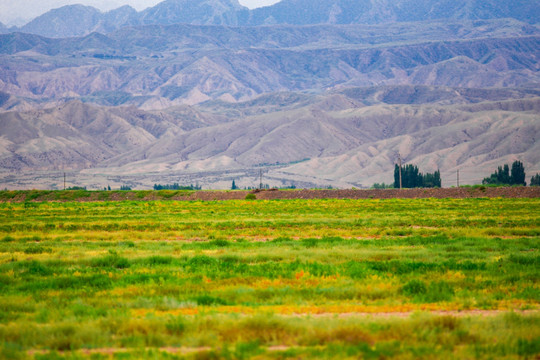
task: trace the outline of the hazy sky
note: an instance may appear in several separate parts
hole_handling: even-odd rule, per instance
[[[21,25],[51,9],[71,4],[81,4],[93,6],[103,11],[114,9],[127,4],[140,11],[144,9],[155,5],[164,0],[0,0],[0,22],[9,25]],[[281,0],[238,0],[241,4],[250,8],[254,8],[274,4]]]

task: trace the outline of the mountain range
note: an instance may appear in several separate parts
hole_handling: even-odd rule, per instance
[[[234,0],[168,0],[140,13],[127,6],[104,14],[93,8],[77,5],[52,10],[15,32],[0,26],[0,73],[0,187],[59,188],[58,175],[67,172],[72,185],[102,188],[107,185],[147,188],[156,183],[199,183],[205,188],[228,188],[234,179],[239,186],[257,186],[260,170],[271,186],[310,186],[367,187],[376,182],[391,182],[398,152],[406,163],[418,164],[422,172],[441,170],[444,186],[454,185],[458,169],[463,183],[478,183],[501,164],[521,159],[529,176],[540,171],[540,33],[538,1],[518,1],[510,4],[497,0],[414,1],[286,0],[272,6],[248,11]]]
[[[104,13],[92,7],[79,5],[71,5],[52,10],[36,18],[20,28],[0,28],[0,32],[21,32],[56,38],[84,36],[93,32],[108,33],[126,27],[142,25],[170,25],[178,23],[200,25],[250,26],[285,24],[292,25],[335,24],[373,24],[443,20],[473,20],[510,18],[531,24],[538,24],[540,20],[540,2],[531,0],[515,0],[511,2],[500,0],[442,0],[436,1],[428,0],[283,0],[274,5],[251,10],[239,4],[238,0],[167,0],[140,12],[128,6]]]
[[[389,86],[335,90],[319,94],[292,93],[288,92],[264,95],[253,100],[236,104],[213,100],[197,106],[179,106],[157,111],[145,111],[133,107],[106,107],[74,101],[50,109],[0,113],[0,167],[11,175],[17,173],[32,177],[34,184],[43,180],[39,172],[50,181],[52,174],[68,170],[77,172],[78,184],[102,187],[115,178],[134,187],[148,187],[165,179],[173,179],[187,184],[198,182],[207,187],[228,187],[234,178],[240,186],[255,186],[259,168],[264,170],[266,179],[274,185],[366,187],[376,182],[390,182],[394,163],[398,153],[408,162],[418,164],[423,170],[441,169],[445,187],[452,185],[457,170],[461,171],[462,183],[479,181],[502,161],[510,162],[518,156],[524,163],[538,167],[540,163],[540,144],[537,140],[540,135],[540,90],[489,90],[418,86]],[[24,176],[17,179],[19,186],[24,186]],[[46,182],[49,188],[55,183]]]
[[[540,82],[539,62],[540,56],[540,27],[505,19],[458,22],[428,22],[380,25],[332,25],[249,27],[225,27],[202,25],[156,25],[127,28],[105,35],[95,33],[79,38],[54,39],[19,33],[0,35],[0,90],[27,101],[47,103],[77,99],[103,105],[135,105],[144,109],[161,109],[176,105],[192,105],[209,100],[244,101],[266,93],[285,91],[318,91],[335,88],[382,85],[422,85],[473,88],[500,87],[536,87]]]

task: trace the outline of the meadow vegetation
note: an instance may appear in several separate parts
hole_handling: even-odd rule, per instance
[[[277,358],[533,358],[540,353],[540,253],[540,199],[475,199],[305,200],[240,200],[216,202],[193,201],[53,202],[0,203],[0,358],[54,359],[59,358]]]

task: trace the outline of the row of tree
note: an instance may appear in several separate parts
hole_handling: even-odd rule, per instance
[[[401,167],[401,186],[404,188],[415,188],[422,187],[426,188],[441,187],[442,183],[439,169],[433,173],[422,174],[419,170],[417,166],[410,164],[406,165]],[[396,164],[394,172],[394,188],[400,188],[400,167]]]
[[[130,191],[132,190],[131,186],[127,185],[121,185],[120,189],[118,190],[123,191]],[[112,190],[109,184],[108,186],[103,188],[104,191],[112,191]]]
[[[512,186],[516,185],[521,186],[526,186],[526,177],[524,165],[521,161],[514,161],[510,167],[507,163],[500,167],[488,177],[483,179],[482,184],[487,185],[507,185]],[[415,188],[422,187],[426,188],[439,187],[442,185],[439,169],[433,173],[422,174],[416,165],[409,164],[401,167],[401,184],[403,188]],[[400,188],[400,168],[396,163],[394,173],[394,188]],[[536,174],[531,179],[530,186],[540,186],[540,174]],[[384,184],[376,184],[375,188],[385,188],[389,185]]]
[[[488,177],[483,179],[482,184],[487,185],[520,185],[525,186],[526,184],[525,179],[526,175],[523,163],[519,161],[515,161],[510,168],[508,164],[504,164],[503,167],[499,166],[497,170]],[[531,178],[531,187],[533,182]]]
[[[245,190],[264,189],[270,189],[270,185],[268,184],[260,184],[259,187],[244,187],[241,189]],[[280,190],[289,189],[296,189],[296,184],[295,186],[292,182],[291,185],[287,186],[283,186],[279,187]],[[240,190],[241,188],[237,185],[236,184],[235,180],[232,181],[231,190]]]
[[[175,184],[163,184],[165,185],[159,184],[154,184],[153,188],[155,189],[153,190],[200,190],[203,188],[197,184],[197,185],[182,186],[177,183],[173,183]]]

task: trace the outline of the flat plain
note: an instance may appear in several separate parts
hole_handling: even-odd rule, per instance
[[[194,201],[0,202],[0,358],[70,359],[131,358],[239,358],[367,358],[425,359],[444,358],[534,358],[540,354],[540,253],[540,198],[429,199],[310,199]]]

